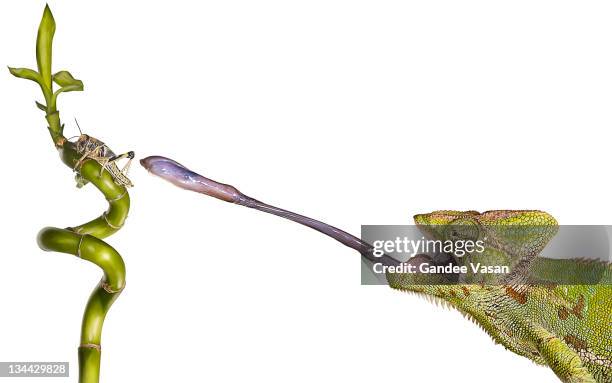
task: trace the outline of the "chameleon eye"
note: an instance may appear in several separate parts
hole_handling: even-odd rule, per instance
[[[445,229],[444,234],[445,240],[455,241],[460,240],[464,240],[477,241],[480,236],[480,231],[478,223],[474,219],[468,218],[459,218],[449,223]]]

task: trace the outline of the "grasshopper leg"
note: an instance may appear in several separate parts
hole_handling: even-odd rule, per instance
[[[128,158],[128,161],[124,167],[120,170],[122,174],[124,174],[127,178],[127,172],[129,171],[131,163],[135,156],[134,152],[133,151],[129,151],[129,152],[116,156],[113,157],[109,159],[109,162],[115,162],[119,160],[124,158]]]
[[[101,166],[98,176],[99,179],[102,176],[103,172],[106,168],[109,162],[109,158],[104,157],[104,158],[97,159]]]
[[[83,155],[76,163],[73,169],[73,171],[77,171],[75,170],[80,167],[83,161],[91,155],[91,153],[93,153],[103,146],[101,145],[99,145],[94,148],[86,152]]]

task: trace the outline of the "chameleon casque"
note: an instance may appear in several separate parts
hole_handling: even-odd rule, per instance
[[[580,383],[592,382],[612,383],[612,269],[610,263],[536,257],[559,231],[557,221],[546,212],[531,210],[498,210],[481,213],[473,211],[439,211],[414,216],[415,222],[426,237],[438,240],[483,240],[484,252],[479,255],[478,262],[510,266],[509,274],[473,274],[459,275],[412,273],[386,273],[388,283],[393,288],[426,296],[445,302],[461,312],[483,328],[494,340],[516,354],[526,357],[539,364],[549,366],[563,382]],[[371,245],[340,229],[302,215],[264,203],[246,195],[233,186],[212,180],[192,171],[174,160],[160,156],[152,156],[140,160],[140,164],[151,173],[181,188],[292,220],[322,233],[359,252],[366,260],[398,266],[400,262],[385,255],[380,258],[373,258]],[[451,253],[432,254],[417,254],[406,262],[413,264],[466,264],[475,258],[472,253],[458,258]],[[585,284],[588,275],[597,275],[596,283]]]
[[[484,329],[494,340],[516,354],[526,357],[539,364],[548,365],[563,382],[612,382],[612,288],[610,284],[610,264],[590,265],[601,268],[607,281],[596,285],[542,284],[529,283],[535,278],[542,279],[553,267],[563,274],[568,264],[580,261],[574,260],[555,260],[535,257],[556,233],[557,222],[551,215],[540,211],[523,211],[501,210],[481,213],[470,211],[439,211],[414,216],[415,223],[426,236],[439,240],[484,238],[487,252],[495,258],[506,257],[507,262],[513,265],[512,272],[497,284],[490,283],[440,284],[440,275],[414,274],[387,274],[388,282],[392,288],[428,296],[447,303],[464,314]],[[516,243],[500,234],[510,225],[516,227],[525,226],[528,233],[532,227],[540,228],[535,236],[523,235]],[[434,262],[433,258],[427,255],[417,255],[408,262]],[[465,263],[471,261],[468,255],[456,261]]]

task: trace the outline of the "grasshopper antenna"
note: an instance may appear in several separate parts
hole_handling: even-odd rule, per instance
[[[81,135],[83,134],[78,122],[76,118],[76,116],[74,119],[80,134]]]
[[[75,117],[75,122],[79,131],[80,135],[78,136],[74,135],[76,136],[70,136],[72,137],[68,138],[68,141],[72,140],[73,138],[77,138],[81,135],[83,134],[76,118]]]

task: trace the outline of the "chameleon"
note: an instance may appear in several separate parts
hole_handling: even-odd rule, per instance
[[[509,265],[510,273],[497,275],[467,274],[460,277],[451,275],[418,273],[387,273],[386,278],[392,288],[442,300],[461,312],[482,327],[494,340],[516,354],[526,357],[539,364],[549,366],[562,381],[568,383],[612,383],[612,271],[609,264],[590,263],[571,259],[551,259],[537,256],[558,232],[558,222],[547,212],[529,210],[499,210],[480,213],[473,211],[438,211],[414,216],[414,221],[425,236],[442,241],[483,240],[484,252],[478,260],[485,263]],[[349,233],[320,221],[270,205],[244,194],[233,186],[204,177],[172,159],[161,156],[151,156],[140,160],[140,164],[151,173],[181,188],[288,219],[318,231],[357,251],[367,260],[395,267],[402,264],[385,254],[378,258],[373,256],[374,247]],[[452,262],[465,265],[473,259],[473,253],[459,258],[445,253],[431,255],[419,253],[406,262],[415,266],[420,263],[441,264]],[[584,284],[587,274],[595,274],[601,283]]]
[[[447,210],[415,215],[414,222],[425,236],[438,240],[474,239],[479,238],[485,242],[485,252],[502,256],[513,266],[509,275],[496,277],[499,283],[474,283],[472,274],[459,284],[440,284],[442,276],[434,274],[387,273],[387,280],[392,288],[441,300],[462,313],[481,327],[497,343],[502,344],[505,348],[538,364],[550,367],[563,383],[612,383],[612,286],[610,282],[611,269],[609,264],[592,264],[602,272],[603,284],[530,284],[535,278],[545,279],[554,267],[561,273],[573,263],[578,264],[579,260],[555,260],[536,256],[556,233],[557,221],[546,212],[529,210],[501,210],[484,212]],[[412,264],[435,263],[434,257],[421,253],[409,260]],[[500,235],[509,226],[526,228],[523,234],[515,237]],[[471,261],[468,255],[456,260],[461,264]],[[529,233],[534,226],[541,229],[533,235]]]

